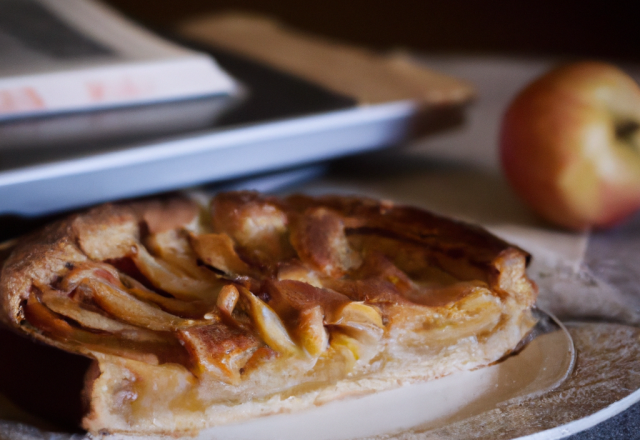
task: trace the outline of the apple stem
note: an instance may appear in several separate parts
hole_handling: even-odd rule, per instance
[[[633,121],[625,121],[616,125],[615,134],[616,132],[616,137],[624,141],[631,142],[634,135],[640,128],[640,123]]]

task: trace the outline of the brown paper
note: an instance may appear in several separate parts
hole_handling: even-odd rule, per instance
[[[231,13],[219,15],[210,15],[183,23],[178,29],[179,33],[187,37],[245,55],[325,87],[335,92],[354,98],[361,104],[374,104],[405,100],[413,100],[425,106],[453,106],[467,103],[476,93],[470,83],[442,74],[412,62],[408,57],[398,54],[385,56],[360,48],[320,38],[290,29],[274,21],[261,17]]]

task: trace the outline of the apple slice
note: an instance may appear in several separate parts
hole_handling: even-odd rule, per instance
[[[247,312],[251,317],[257,332],[270,348],[283,354],[297,356],[303,356],[303,352],[292,340],[279,316],[265,303],[244,287],[237,287],[245,301],[245,308]]]
[[[123,323],[99,313],[84,308],[78,303],[65,294],[40,286],[40,290],[42,291],[41,302],[52,311],[62,316],[72,319],[85,328],[107,332],[120,336],[126,339],[131,339],[141,341],[150,341],[161,342],[164,340],[158,333],[134,326],[129,324]]]
[[[144,276],[151,281],[154,286],[169,293],[178,299],[187,301],[200,299],[205,300],[216,297],[221,286],[209,280],[192,278],[178,268],[158,258],[153,257],[144,246],[139,245],[135,245],[136,251],[132,258],[137,267]]]

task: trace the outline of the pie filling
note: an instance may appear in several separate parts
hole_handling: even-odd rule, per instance
[[[525,275],[527,254],[479,228],[445,219],[418,209],[354,198],[293,196],[282,200],[247,192],[218,194],[206,209],[182,199],[100,207],[73,220],[62,238],[51,244],[46,276],[34,269],[14,311],[14,321],[39,338],[97,359],[84,387],[89,407],[83,426],[93,432],[189,432],[220,423],[312,406],[344,396],[370,392],[489,364],[506,355],[535,324],[530,312],[537,290]]]

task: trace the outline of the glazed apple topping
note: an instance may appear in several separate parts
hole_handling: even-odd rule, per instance
[[[118,215],[118,220],[98,229],[89,220],[106,216],[104,207],[76,220],[76,244],[83,255],[76,263],[63,265],[52,280],[33,282],[28,299],[21,304],[27,324],[69,350],[105,353],[150,363],[179,363],[190,369],[196,377],[208,377],[226,384],[238,384],[255,369],[278,358],[302,359],[309,368],[334,357],[347,358],[344,375],[375,358],[392,339],[396,351],[422,344],[444,346],[467,336],[488,334],[499,325],[510,304],[504,299],[516,294],[500,278],[501,271],[517,266],[523,273],[527,255],[479,229],[449,221],[420,210],[366,200],[334,197],[314,198],[300,196],[278,199],[247,192],[221,194],[212,200],[210,212],[200,212],[194,202],[182,200],[139,207]],[[527,307],[535,301],[535,287],[523,277],[517,288],[529,294]],[[178,206],[180,214],[164,221]],[[96,234],[106,241],[98,244]]]

